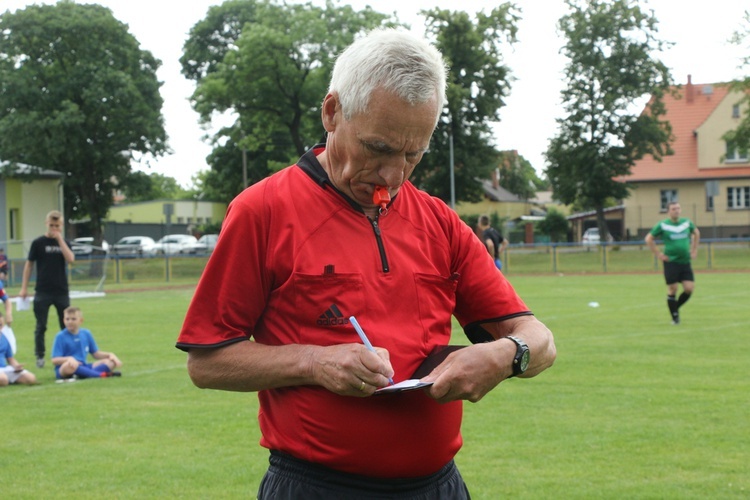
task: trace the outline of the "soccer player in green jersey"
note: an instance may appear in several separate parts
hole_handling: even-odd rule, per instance
[[[645,238],[646,243],[659,260],[663,262],[665,280],[667,285],[667,304],[674,324],[680,324],[679,309],[690,297],[694,289],[694,276],[691,266],[691,259],[696,258],[700,237],[700,232],[693,222],[687,218],[681,217],[681,208],[679,202],[671,202],[668,206],[668,213],[669,217],[656,224]],[[664,252],[658,249],[655,241],[658,237],[664,241]],[[678,284],[682,285],[683,291],[677,299]]]

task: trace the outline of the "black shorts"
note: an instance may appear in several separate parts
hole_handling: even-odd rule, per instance
[[[665,279],[667,285],[684,282],[685,281],[694,281],[694,275],[690,263],[685,264],[670,262],[664,262],[663,266]]]
[[[470,496],[465,484],[454,462],[450,461],[439,471],[428,476],[406,479],[385,479],[354,475],[338,471],[301,460],[284,453],[271,450],[270,465],[260,484],[257,497],[258,500],[295,500],[299,499],[312,500],[365,500],[388,499],[411,500],[429,500],[437,498],[456,500],[469,500]]]

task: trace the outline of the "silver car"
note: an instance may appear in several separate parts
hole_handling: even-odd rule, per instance
[[[152,238],[145,236],[128,236],[119,240],[112,248],[112,253],[119,256],[130,256],[139,257],[148,256],[152,253],[155,243]]]

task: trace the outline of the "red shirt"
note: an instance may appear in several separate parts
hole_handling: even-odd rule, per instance
[[[303,344],[329,345],[361,342],[348,318],[355,315],[374,346],[388,349],[396,383],[409,377],[434,346],[450,343],[452,313],[462,325],[531,313],[499,271],[480,240],[444,203],[405,182],[384,216],[377,217],[378,231],[364,213],[330,185],[313,154],[321,149],[309,152],[296,164],[246,189],[230,204],[219,241],[201,279],[176,346],[180,348],[215,347],[249,338],[266,345]],[[412,477],[434,473],[454,457],[461,445],[462,402],[439,404],[419,391],[363,398],[342,397],[314,385],[259,391],[262,446],[342,471],[376,477]]]

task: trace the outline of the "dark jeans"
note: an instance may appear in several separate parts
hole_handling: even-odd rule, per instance
[[[59,329],[61,330],[65,328],[63,320],[64,316],[64,311],[70,304],[70,300],[68,295],[57,295],[41,294],[37,292],[34,296],[33,305],[34,313],[36,320],[36,325],[34,334],[35,342],[35,353],[37,358],[43,358],[46,352],[45,343],[45,334],[47,327],[49,308],[53,305],[57,312],[59,323]]]

